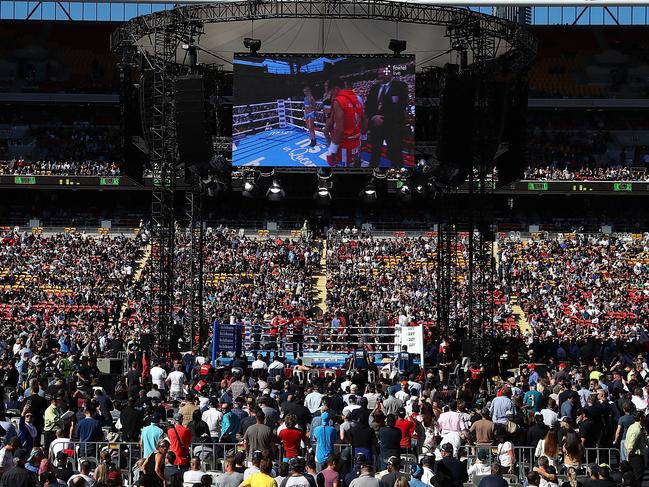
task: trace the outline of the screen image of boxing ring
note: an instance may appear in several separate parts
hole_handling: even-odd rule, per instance
[[[384,168],[414,166],[415,56],[371,55],[302,55],[236,53],[234,57],[234,91],[232,161],[234,166]]]

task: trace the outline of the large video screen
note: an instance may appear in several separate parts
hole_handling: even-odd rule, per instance
[[[412,166],[414,162],[415,56],[385,56],[234,54],[233,164],[237,166],[374,168],[396,168]]]

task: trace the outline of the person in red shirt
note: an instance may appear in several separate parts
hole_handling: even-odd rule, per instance
[[[333,78],[328,81],[332,96],[332,112],[325,126],[324,131],[330,142],[326,156],[328,164],[333,167],[358,167],[360,163],[361,144],[366,137],[367,125],[364,113],[363,103],[353,90],[346,87],[344,82],[337,78]]]
[[[290,459],[301,456],[302,445],[301,447],[302,440],[306,443],[306,437],[305,432],[297,428],[297,418],[295,414],[290,413],[285,416],[285,428],[280,431],[278,435],[282,444],[285,453],[283,461],[288,463]]]
[[[169,450],[175,453],[176,456],[175,465],[179,467],[189,467],[190,451],[192,439],[192,435],[190,429],[182,425],[183,419],[183,415],[179,412],[174,414],[173,421],[170,428],[168,429],[167,434],[170,444]]]
[[[411,446],[412,440],[415,434],[415,423],[411,419],[406,417],[406,412],[405,408],[399,408],[397,412],[398,419],[396,420],[395,427],[401,431],[402,435],[400,443],[401,448],[403,453],[409,453],[411,450]]]
[[[293,349],[294,358],[296,359],[303,356],[304,335],[306,324],[306,319],[300,316],[300,313],[296,311],[291,321]]]

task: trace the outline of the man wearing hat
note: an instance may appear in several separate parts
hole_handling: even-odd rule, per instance
[[[183,416],[181,412],[176,412],[173,417],[173,420],[170,427],[166,433],[170,443],[169,451],[173,452],[176,457],[174,464],[182,470],[186,470],[189,465],[192,436],[191,432],[188,427],[183,426]]]
[[[22,448],[20,448],[15,451],[13,456],[14,468],[11,469],[3,474],[0,483],[0,487],[34,487],[36,484],[36,477],[24,467],[28,457],[28,451]]]
[[[387,461],[387,473],[381,476],[380,481],[380,487],[394,487],[395,483],[398,478],[404,478],[408,481],[408,476],[400,471],[402,467],[401,459],[396,456],[390,456]]]
[[[487,462],[488,454],[488,450],[484,449],[479,449],[477,452],[477,461],[470,466],[467,473],[471,480],[477,477],[488,475],[491,473],[491,466]]]
[[[356,453],[354,464],[350,472],[345,476],[344,481],[345,486],[349,486],[353,480],[357,478],[361,475],[361,471],[363,467],[367,464],[367,456],[363,453]]]
[[[349,487],[380,487],[380,481],[374,477],[373,473],[373,469],[371,465],[365,465],[361,468],[360,475],[350,482]]]
[[[468,482],[468,475],[466,465],[453,456],[453,446],[449,443],[442,444],[440,449],[442,458],[435,466],[435,472],[438,476],[447,478],[449,481],[449,487],[462,487],[464,482]]]
[[[412,464],[411,467],[411,478],[409,482],[409,487],[427,487],[428,484],[423,483],[421,479],[423,472],[423,468],[418,464]]]

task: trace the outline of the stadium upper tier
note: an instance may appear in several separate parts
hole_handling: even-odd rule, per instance
[[[205,248],[205,307],[207,319],[258,326],[263,333],[251,347],[262,347],[269,342],[273,320],[289,319],[295,311],[308,318],[305,347],[314,350],[340,350],[360,341],[377,350],[396,324],[403,325],[415,321],[437,326],[436,237],[430,233],[419,237],[379,238],[358,231],[331,231],[325,240],[300,237],[286,238],[250,238],[230,230],[217,229],[208,233]],[[522,318],[513,314],[510,298],[516,297],[535,333],[543,334],[556,331],[566,336],[602,333],[621,336],[636,332],[639,325],[646,325],[649,308],[649,288],[645,278],[649,269],[649,234],[620,238],[604,235],[573,235],[528,239],[503,237],[492,246],[497,259],[499,280],[488,300],[493,304],[493,321],[485,324],[495,334],[518,334]],[[36,235],[5,230],[0,236],[0,320],[7,326],[19,327],[22,322],[40,322],[52,330],[73,326],[81,330],[118,324],[136,332],[147,332],[156,313],[150,272],[158,249],[146,246],[146,230],[138,237],[97,237],[80,234]],[[464,323],[467,318],[467,235],[460,234],[454,246],[454,286],[457,298],[452,313],[453,323]],[[179,318],[190,297],[182,290],[187,279],[189,242],[180,236],[177,249],[176,288],[178,297],[176,313]],[[319,276],[326,276],[326,289],[318,288]]]

